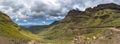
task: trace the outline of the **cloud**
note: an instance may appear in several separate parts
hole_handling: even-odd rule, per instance
[[[113,3],[120,4],[120,0],[16,0],[18,1],[14,0],[1,0],[0,3],[0,10],[4,12],[9,15],[12,19],[17,19],[15,21],[23,20],[23,21],[27,19],[33,19],[40,18],[44,18],[48,20],[52,20],[63,19],[65,15],[66,15],[69,10],[78,8],[82,11],[84,11],[86,8],[91,7],[97,6],[99,4],[109,3]]]

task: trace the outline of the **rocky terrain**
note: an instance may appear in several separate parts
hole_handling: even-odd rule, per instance
[[[39,28],[39,27],[33,32],[37,31],[38,34],[37,35],[33,34],[30,32],[26,30],[22,29],[16,24],[13,22],[12,21],[7,15],[2,12],[0,12],[0,44],[120,44],[120,15],[120,5],[118,5],[113,3],[109,3],[107,4],[101,4],[93,8],[88,8],[84,11],[70,10],[66,16],[65,17],[65,18],[59,21],[56,21],[46,28],[46,27],[41,29],[45,29],[44,30],[40,30],[40,32],[38,32]],[[34,29],[36,29],[35,27]],[[38,35],[40,36],[37,36]]]
[[[58,44],[119,44],[118,39],[119,41],[120,35],[119,33],[120,29],[119,31],[120,25],[120,5],[118,5],[113,3],[110,3],[106,4],[101,4],[93,8],[88,8],[84,11],[70,10],[65,18],[59,21],[57,21],[54,23],[52,24],[55,24],[51,26],[42,32],[39,33],[40,36],[43,36],[44,40],[41,42],[45,43]]]

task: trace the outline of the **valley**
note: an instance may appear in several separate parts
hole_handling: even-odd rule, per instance
[[[84,11],[82,11],[74,10],[74,9],[69,11],[67,15],[66,15],[64,19],[57,21],[56,21],[49,25],[39,25],[26,27],[24,26],[20,26],[16,24],[13,22],[12,21],[7,15],[1,12],[0,13],[0,43],[4,44],[11,44],[9,43],[14,44],[120,44],[119,39],[120,41],[120,5],[118,5],[113,3],[110,3],[106,4],[101,4],[93,8],[88,8]],[[4,42],[5,41],[6,41],[6,43]],[[2,40],[3,40],[4,40],[3,42]]]

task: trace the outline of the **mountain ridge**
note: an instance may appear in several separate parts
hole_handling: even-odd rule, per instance
[[[10,43],[15,44],[23,44],[26,40],[26,42],[30,40],[36,40],[40,39],[36,36],[38,35],[35,35],[28,31],[21,28],[10,19],[10,17],[5,14],[6,13],[0,12],[0,37],[4,39],[3,41],[0,41],[0,43],[6,44]],[[4,42],[7,41],[8,41],[8,43]],[[1,38],[0,40],[2,40]],[[35,37],[35,38],[34,39],[34,37]],[[24,41],[24,42],[23,43],[23,41]],[[25,44],[26,44],[26,43],[25,42]]]
[[[47,43],[51,42],[50,43],[58,44],[60,43],[65,44],[69,44],[69,41],[71,44],[70,40],[71,42],[72,40],[73,44],[85,44],[85,43],[87,44],[87,41],[91,42],[95,41],[91,39],[97,38],[97,36],[100,36],[105,37],[105,38],[101,40],[104,40],[112,41],[115,39],[110,39],[112,38],[116,38],[115,36],[120,36],[115,34],[119,33],[117,33],[112,30],[112,32],[110,28],[114,28],[118,27],[119,30],[120,22],[120,5],[119,5],[112,3],[110,3],[106,4],[101,4],[93,8],[88,8],[84,11],[70,10],[65,18],[59,21],[55,22],[55,24],[51,26],[42,32],[40,32],[41,37],[42,36],[44,35],[44,39],[47,41],[50,41]],[[99,41],[100,43],[101,44],[106,44],[100,41],[99,40],[100,39],[96,39],[97,43]],[[80,39],[76,38],[76,36],[82,36],[82,38]],[[108,36],[109,35],[116,35],[114,36]],[[114,33],[114,34],[110,34],[110,33]],[[108,44],[110,43],[112,42],[108,42]],[[73,42],[74,40],[75,42],[75,43]],[[115,42],[115,43],[116,44],[116,43],[116,41],[113,42]],[[91,44],[93,43],[88,43]],[[106,28],[107,27],[109,28]],[[101,37],[98,37],[99,38]],[[84,40],[81,40],[82,39]],[[92,41],[89,41],[90,40]]]

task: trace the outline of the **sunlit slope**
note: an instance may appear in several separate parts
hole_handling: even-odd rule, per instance
[[[53,25],[49,28],[46,29],[48,30],[45,30],[39,34],[42,36],[46,36],[43,38],[49,41],[48,42],[58,43],[62,43],[64,44],[68,41],[73,40],[75,36],[81,35],[86,36],[90,38],[99,34],[102,34],[106,32],[106,28],[114,27],[118,27],[116,28],[120,27],[120,5],[112,4],[114,3],[111,3],[107,4],[102,4],[97,6],[93,8],[88,8],[84,11],[80,11],[74,10],[69,11],[67,15],[64,19],[59,21]]]
[[[29,39],[40,39],[35,35],[33,34],[28,31],[21,29],[18,25],[13,22],[12,21],[7,15],[1,12],[0,13],[0,34],[1,36],[5,36],[15,38]]]

